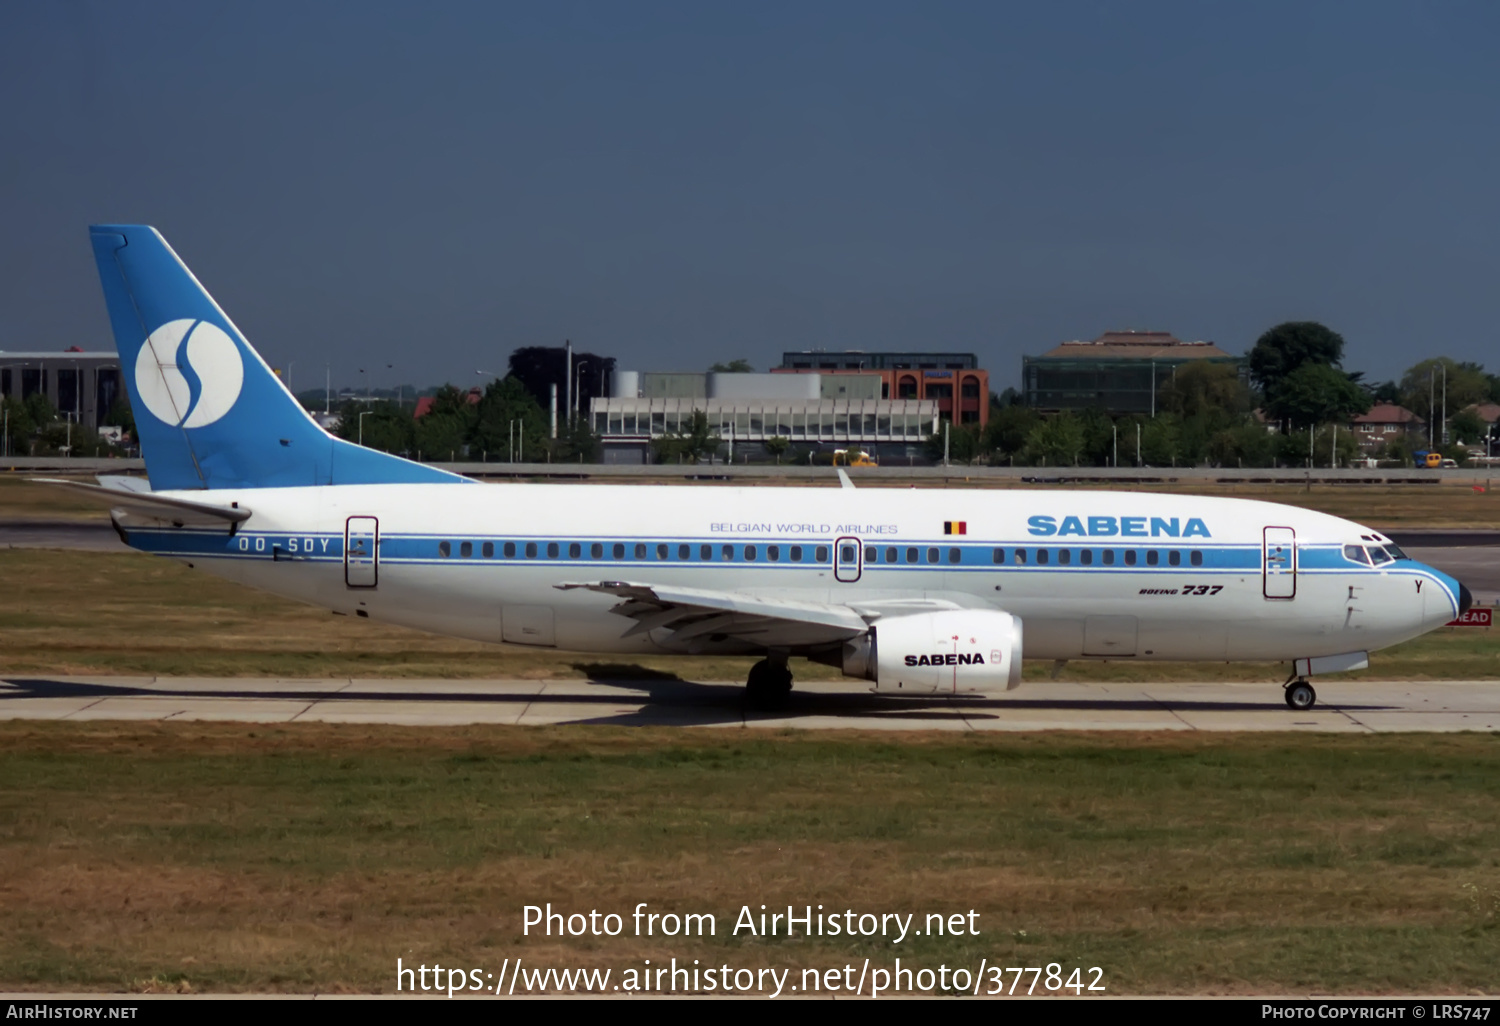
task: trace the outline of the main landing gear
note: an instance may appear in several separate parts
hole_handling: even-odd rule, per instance
[[[785,658],[768,657],[754,664],[749,672],[745,695],[747,703],[752,708],[766,710],[783,708],[787,703],[792,687],[792,675]]]
[[[1284,686],[1284,698],[1288,707],[1297,711],[1304,711],[1312,708],[1316,702],[1316,693],[1312,685],[1306,679],[1298,678],[1288,681]]]

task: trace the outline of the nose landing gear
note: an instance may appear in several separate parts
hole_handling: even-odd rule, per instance
[[[1310,709],[1315,705],[1317,696],[1314,687],[1305,679],[1299,678],[1288,682],[1284,687],[1284,698],[1288,707],[1297,711],[1304,711]]]

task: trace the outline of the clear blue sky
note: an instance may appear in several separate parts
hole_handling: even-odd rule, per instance
[[[109,347],[108,327],[84,227],[97,220],[156,224],[272,364],[295,360],[294,384],[355,382],[358,366],[378,367],[373,384],[475,382],[474,369],[502,370],[510,349],[568,339],[638,369],[694,369],[741,356],[763,370],[786,348],[954,348],[977,351],[998,389],[1017,382],[1021,356],[1113,328],[1162,329],[1242,353],[1265,328],[1285,319],[1321,319],[1347,338],[1346,366],[1383,380],[1434,351],[1500,368],[1495,336],[1500,6],[1490,3],[817,2],[241,3],[6,0],[0,13],[0,349]]]

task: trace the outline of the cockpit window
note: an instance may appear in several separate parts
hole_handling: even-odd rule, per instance
[[[1370,561],[1363,547],[1359,545],[1345,545],[1343,549],[1343,553],[1346,559],[1361,563],[1368,564]]]
[[[1390,556],[1387,552],[1385,548],[1378,546],[1370,546],[1368,551],[1374,565],[1380,565],[1392,561],[1394,557]]]
[[[1395,543],[1386,543],[1385,549],[1392,559],[1400,560],[1409,558]]]

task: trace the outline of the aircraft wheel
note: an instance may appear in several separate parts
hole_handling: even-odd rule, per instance
[[[746,691],[746,701],[754,709],[777,709],[785,706],[792,687],[792,674],[784,663],[776,663],[764,658],[752,666],[748,676]]]
[[[1284,697],[1289,708],[1298,711],[1304,711],[1312,708],[1316,701],[1316,693],[1311,684],[1305,681],[1298,681],[1286,687]]]

